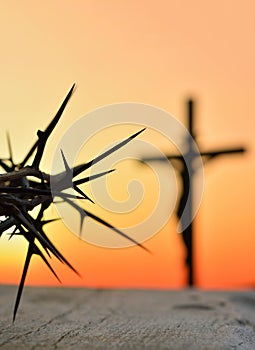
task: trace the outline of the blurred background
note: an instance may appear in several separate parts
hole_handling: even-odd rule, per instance
[[[71,85],[76,82],[77,88],[61,120],[48,145],[41,169],[49,171],[51,167],[52,155],[60,138],[76,120],[94,109],[105,105],[122,102],[139,102],[155,106],[169,112],[186,125],[186,99],[191,97],[196,101],[195,118],[195,129],[199,146],[204,150],[221,147],[244,146],[248,151],[243,155],[221,157],[205,166],[205,184],[201,206],[194,222],[195,238],[196,285],[201,288],[252,288],[255,284],[254,194],[255,158],[254,150],[255,110],[254,100],[255,82],[254,12],[255,6],[252,0],[238,1],[229,0],[206,2],[201,0],[187,1],[145,1],[121,0],[96,1],[78,0],[74,2],[64,0],[44,1],[14,0],[0,3],[1,62],[0,67],[1,82],[0,86],[1,96],[0,111],[2,125],[0,143],[1,157],[7,156],[6,131],[10,132],[14,153],[14,159],[18,162],[34,142],[38,128],[44,129],[56,111]],[[180,288],[185,285],[184,250],[180,236],[176,233],[177,221],[174,213],[163,228],[144,244],[153,254],[148,254],[137,247],[114,249],[99,247],[80,240],[60,222],[54,222],[46,228],[52,240],[65,256],[81,274],[81,279],[58,262],[51,261],[65,286],[164,288]],[[120,162],[115,173],[109,175],[109,189],[116,200],[128,199],[127,184],[131,176],[138,176],[145,189],[144,203],[132,215],[112,214],[95,205],[88,207],[117,226],[125,227],[144,218],[145,212],[152,210],[157,197],[157,183],[149,167],[142,168],[131,162]],[[20,237],[8,241],[8,235],[0,240],[0,283],[19,283],[26,251],[26,242]],[[104,137],[100,136],[85,147],[79,156],[78,162],[91,160],[106,144],[125,138],[138,129],[133,126],[113,130]],[[34,257],[26,280],[29,285],[58,285],[39,258]],[[171,151],[172,145],[159,135],[149,130],[138,138],[153,142],[164,152]],[[89,222],[86,228],[92,232],[101,230],[100,226]],[[57,217],[53,208],[49,213],[49,217]]]

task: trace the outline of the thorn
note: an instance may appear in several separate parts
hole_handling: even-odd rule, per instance
[[[13,155],[11,143],[9,132],[8,131],[6,132],[7,140],[8,147],[9,153],[9,159],[11,162],[13,166]]]
[[[116,151],[121,148],[132,140],[144,131],[147,128],[144,128],[139,131],[131,135],[131,136],[124,140],[119,143],[103,153],[95,158],[91,161],[87,163],[77,166],[73,168],[73,177],[77,176],[79,174],[89,168],[93,165],[97,163],[108,156],[112,153]]]
[[[68,173],[72,172],[67,162],[63,152],[61,148],[60,152],[61,151],[62,158],[65,166],[66,172]]]
[[[18,290],[14,307],[13,316],[13,322],[14,324],[15,320],[17,312],[19,306],[22,293],[29,265],[30,261],[33,254],[32,251],[32,246],[30,242],[29,244],[25,262],[23,269],[22,276],[20,281]]]
[[[76,180],[72,182],[76,185],[79,185],[93,180],[108,174],[115,171],[117,169],[112,169],[108,171],[107,171],[97,174],[88,176],[82,179]]]

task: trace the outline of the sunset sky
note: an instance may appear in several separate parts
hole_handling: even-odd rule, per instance
[[[201,206],[195,219],[196,275],[197,286],[203,288],[249,288],[255,286],[255,151],[255,69],[254,22],[255,4],[253,0],[177,1],[167,0],[147,1],[121,0],[93,1],[83,0],[69,1],[65,0],[23,1],[13,0],[0,3],[1,62],[0,66],[1,120],[0,157],[7,157],[6,130],[10,132],[16,162],[20,160],[36,139],[36,130],[45,128],[74,82],[78,84],[58,127],[48,145],[41,170],[50,171],[53,154],[62,135],[80,118],[96,108],[122,102],[135,102],[155,106],[177,117],[182,123],[186,123],[186,98],[193,97],[196,102],[195,126],[199,145],[203,150],[223,147],[242,146],[248,148],[245,155],[221,156],[205,166],[205,182]],[[79,239],[60,222],[55,222],[46,228],[53,242],[81,274],[81,278],[52,258],[52,263],[64,286],[177,288],[185,285],[184,253],[180,236],[176,233],[177,221],[174,213],[164,227],[144,244],[153,254],[149,254],[138,247],[115,249],[99,247]],[[150,169],[128,161],[116,165],[116,171],[107,177],[112,195],[118,202],[128,199],[127,186],[129,178],[136,177],[145,184],[144,202],[132,213],[116,215],[88,203],[90,210],[103,216],[114,225],[121,227],[137,224],[152,210],[157,200],[157,183]],[[21,238],[9,239],[4,235],[0,241],[0,283],[19,283],[26,251],[26,242]],[[78,158],[79,162],[90,160],[108,144],[123,139],[138,130],[139,126],[127,125],[89,142]],[[33,257],[26,284],[59,285],[39,258]],[[165,153],[173,147],[161,136],[148,129],[138,138],[154,144]],[[99,232],[103,228],[88,221],[84,227],[91,232]],[[53,208],[48,212],[49,217],[57,217]],[[176,187],[172,198],[177,196]],[[166,170],[166,181],[170,181]]]

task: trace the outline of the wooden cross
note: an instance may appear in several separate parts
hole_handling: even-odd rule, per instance
[[[186,250],[186,263],[188,271],[188,276],[187,285],[192,286],[194,285],[194,261],[193,257],[194,251],[193,243],[194,239],[193,234],[193,190],[194,176],[196,171],[195,164],[196,158],[202,156],[205,162],[215,158],[218,156],[228,154],[244,153],[245,151],[244,147],[234,148],[213,150],[199,153],[194,149],[193,145],[196,138],[193,127],[194,123],[194,103],[191,99],[187,101],[188,119],[188,128],[189,134],[186,141],[188,146],[186,153],[182,154],[183,155],[178,154],[166,155],[168,160],[177,160],[181,163],[182,167],[181,171],[179,171],[182,184],[182,191],[177,211],[177,215],[180,221],[182,227],[184,227],[181,234],[183,239]],[[149,157],[151,158],[143,158],[143,161],[147,162],[156,161],[165,161],[166,158]],[[185,206],[186,210],[184,211]]]

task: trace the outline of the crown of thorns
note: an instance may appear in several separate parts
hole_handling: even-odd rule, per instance
[[[8,133],[7,137],[9,152],[9,157],[0,159],[0,166],[4,172],[0,176],[0,215],[2,218],[0,224],[0,236],[9,229],[13,228],[10,238],[16,235],[23,236],[28,243],[28,248],[21,278],[19,285],[14,307],[13,316],[13,322],[17,313],[29,265],[31,261],[31,257],[35,254],[39,256],[58,280],[59,279],[46,257],[45,254],[49,257],[54,256],[60,261],[65,264],[76,273],[79,274],[76,270],[67,260],[50,240],[44,230],[44,225],[55,220],[44,220],[44,211],[53,203],[56,197],[67,203],[72,207],[77,210],[80,215],[80,228],[81,230],[85,218],[88,217],[100,223],[144,249],[147,250],[147,248],[106,221],[94,214],[82,208],[73,201],[77,198],[92,201],[78,186],[82,184],[108,174],[115,169],[111,169],[95,175],[87,176],[79,180],[75,180],[76,177],[112,153],[118,150],[140,134],[144,129],[140,130],[126,139],[116,145],[88,162],[70,168],[65,158],[63,151],[61,150],[62,159],[65,167],[65,171],[55,175],[48,174],[40,170],[40,163],[42,159],[47,141],[58,122],[74,90],[75,83],[68,93],[55,116],[44,131],[38,130],[37,135],[37,139],[24,158],[19,164],[15,163],[13,159],[11,144]],[[68,194],[62,191],[72,187],[77,193],[77,195]],[[39,212],[35,217],[29,212],[38,207]],[[27,165],[29,160],[31,165]],[[38,242],[41,244],[39,249]]]

